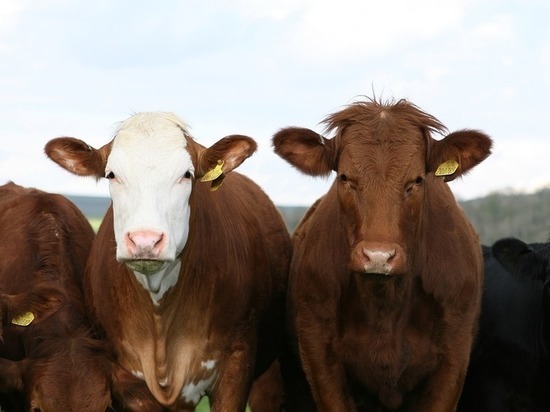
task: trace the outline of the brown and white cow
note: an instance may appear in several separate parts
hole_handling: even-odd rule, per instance
[[[289,277],[288,320],[318,411],[353,411],[360,407],[367,410],[454,411],[463,384],[480,307],[483,267],[481,248],[476,232],[456,202],[446,182],[466,173],[489,155],[492,142],[484,133],[471,130],[454,131],[438,141],[431,137],[432,132],[444,133],[445,128],[439,121],[405,100],[385,103],[373,99],[354,103],[326,118],[327,133],[334,132],[333,138],[326,138],[309,129],[285,128],[272,138],[275,152],[304,173],[315,176],[337,174],[328,192],[308,212],[293,235],[294,250]],[[287,405],[292,411],[293,399],[304,398],[289,384]]]
[[[119,363],[126,369],[144,380],[158,401],[173,410],[192,410],[202,396],[209,395],[213,409],[233,411],[244,410],[252,379],[270,365],[278,354],[281,337],[287,274],[290,257],[290,238],[278,210],[260,188],[245,176],[231,172],[256,150],[256,143],[249,137],[237,135],[227,136],[207,149],[192,139],[185,124],[172,113],[137,113],[121,123],[112,140],[97,150],[80,140],[72,138],[57,138],[48,143],[45,150],[50,158],[73,174],[108,178],[112,203],[97,234],[88,263],[86,275],[87,302],[107,339],[114,345]]]
[[[9,411],[30,410],[38,412],[83,411],[103,412],[116,406],[135,411],[161,410],[160,406],[144,388],[136,387],[134,393],[128,393],[126,382],[135,383],[136,379],[114,363],[108,347],[91,334],[91,324],[87,318],[83,300],[83,274],[94,236],[91,226],[79,210],[65,197],[19,186],[11,182],[0,187],[0,299],[3,327],[0,349],[0,387],[2,406]]]

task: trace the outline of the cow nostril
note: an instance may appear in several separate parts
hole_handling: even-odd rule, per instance
[[[164,246],[166,240],[164,233],[147,230],[139,230],[141,231],[127,232],[125,238],[126,244],[130,252],[137,255],[145,253],[150,254],[158,254]]]
[[[374,250],[363,248],[363,253],[367,260],[373,262],[384,263],[391,262],[396,254],[395,249],[387,251],[379,250]]]

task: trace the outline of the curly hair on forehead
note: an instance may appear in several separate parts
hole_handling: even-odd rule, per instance
[[[397,101],[391,99],[383,101],[378,99],[364,96],[364,100],[357,101],[348,105],[341,110],[327,116],[323,121],[325,125],[325,133],[335,132],[336,134],[340,134],[348,127],[352,125],[358,125],[374,131],[380,128],[387,128],[391,127],[402,128],[410,128],[411,125],[416,126],[429,133],[445,134],[448,130],[438,119],[420,109],[419,107],[405,99],[401,99]]]

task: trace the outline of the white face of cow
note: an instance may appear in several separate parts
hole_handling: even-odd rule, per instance
[[[168,263],[175,260],[184,247],[188,236],[190,212],[189,199],[191,192],[194,169],[184,133],[186,126],[174,116],[163,113],[140,113],[122,123],[114,139],[110,154],[107,160],[105,175],[109,180],[114,216],[114,228],[116,244],[116,259],[125,263],[134,270],[149,275],[157,272]]]

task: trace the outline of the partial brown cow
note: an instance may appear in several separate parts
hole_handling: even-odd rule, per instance
[[[438,141],[431,137],[432,132],[445,133],[445,128],[438,120],[407,101],[386,102],[369,99],[352,104],[326,118],[327,133],[334,132],[334,138],[326,138],[309,129],[285,128],[273,137],[274,151],[305,174],[323,177],[335,171],[336,177],[330,189],[306,215],[293,235],[294,252],[289,276],[288,315],[291,332],[295,339],[294,355],[299,354],[318,411],[394,410],[443,412],[454,410],[462,388],[479,311],[482,287],[483,265],[480,243],[476,232],[456,202],[446,182],[463,175],[488,156],[492,143],[490,138],[479,131],[463,130],[451,133]],[[296,385],[287,385],[288,410],[307,410],[305,405],[298,406],[293,402],[304,398],[304,393],[296,393]]]
[[[108,178],[112,203],[97,234],[86,271],[87,302],[97,323],[107,339],[115,348],[120,364],[137,377],[144,380],[158,401],[172,410],[192,410],[203,395],[209,395],[213,410],[244,411],[252,379],[268,368],[278,354],[281,340],[286,283],[290,254],[290,239],[281,216],[271,201],[257,185],[244,176],[232,171],[255,151],[257,145],[250,137],[231,135],[206,148],[193,140],[186,125],[172,113],[153,112],[136,114],[121,123],[112,140],[97,150],[77,138],[60,138],[50,141],[45,148],[48,156],[73,174]]]
[[[0,281],[3,327],[3,341],[0,345],[0,390],[5,393],[2,397],[2,406],[9,411],[58,412],[80,411],[103,412],[114,406],[123,404],[122,397],[127,401],[124,407],[128,410],[143,411],[160,410],[159,406],[145,389],[138,387],[136,393],[128,393],[124,383],[136,379],[115,365],[107,345],[93,337],[84,306],[82,283],[85,266],[94,236],[91,226],[79,210],[65,197],[19,186],[11,182],[0,187]],[[120,400],[111,401],[111,388]]]

